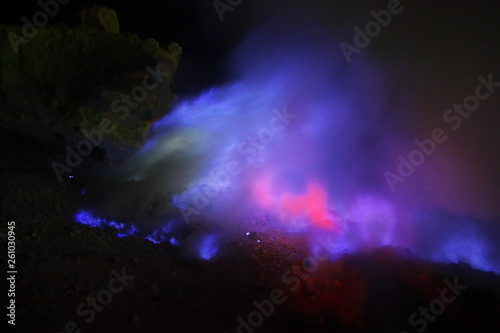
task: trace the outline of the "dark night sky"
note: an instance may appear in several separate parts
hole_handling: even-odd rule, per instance
[[[225,20],[221,23],[211,0],[182,0],[178,1],[136,0],[71,0],[68,4],[60,6],[60,11],[50,22],[56,22],[67,19],[82,7],[94,4],[104,5],[114,9],[118,14],[121,31],[138,34],[142,38],[152,37],[163,43],[177,42],[185,49],[175,89],[182,91],[196,91],[211,84],[220,82],[226,78],[225,59],[234,47],[250,32],[263,24],[281,19],[286,16],[290,18],[289,23],[298,22],[305,20],[321,26],[335,34],[341,33],[347,38],[351,36],[352,26],[364,24],[370,18],[368,14],[370,10],[378,10],[386,7],[388,1],[332,1],[328,0],[300,1],[291,0],[267,1],[261,0],[243,1],[231,12],[225,12]],[[500,29],[498,21],[499,7],[494,0],[468,1],[443,1],[438,3],[421,0],[411,4],[412,8],[404,12],[404,18],[400,18],[396,26],[391,27],[377,38],[379,46],[383,52],[390,52],[390,57],[397,59],[406,56],[403,51],[415,47],[415,51],[435,54],[452,51],[457,54],[449,54],[456,58],[461,54],[470,52],[468,43],[493,48],[498,55],[497,33]],[[29,18],[40,9],[37,0],[4,0],[0,6],[0,23],[20,24],[22,16]],[[476,56],[481,51],[472,51]],[[482,58],[472,60],[482,62]],[[421,47],[427,45],[427,50]]]

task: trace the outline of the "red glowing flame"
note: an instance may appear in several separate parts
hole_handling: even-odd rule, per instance
[[[266,176],[258,179],[252,186],[252,193],[255,201],[260,207],[268,209],[278,209],[284,219],[290,219],[306,217],[317,227],[334,230],[337,226],[330,218],[327,213],[328,207],[327,192],[318,182],[312,181],[308,182],[306,193],[300,194],[292,194],[286,190],[276,194],[272,191],[273,185],[272,179]]]

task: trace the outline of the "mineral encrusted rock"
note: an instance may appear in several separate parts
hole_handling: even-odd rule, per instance
[[[33,26],[34,31],[22,26],[0,25],[0,127],[21,131],[34,126],[33,122],[39,122],[68,141],[83,138],[85,133],[99,128],[99,124],[105,119],[111,122],[112,130],[104,134],[105,140],[129,147],[137,147],[145,140],[152,121],[167,113],[172,102],[173,96],[170,86],[182,52],[180,46],[175,43],[165,46],[152,39],[141,40],[137,35],[119,32],[119,25],[116,12],[107,8],[94,6],[81,11],[78,23],[62,23],[51,26],[39,27]],[[154,72],[163,73],[157,81],[153,76]],[[23,108],[23,114],[18,113],[19,108]]]

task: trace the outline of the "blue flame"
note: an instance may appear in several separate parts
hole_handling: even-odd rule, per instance
[[[199,255],[202,259],[206,260],[210,260],[212,258],[217,254],[218,250],[218,246],[217,244],[215,235],[208,235],[203,238],[199,244]]]
[[[121,238],[139,234],[139,228],[133,224],[129,224],[118,222],[114,220],[107,220],[103,218],[96,217],[92,212],[82,210],[76,213],[74,218],[77,222],[88,226],[101,228],[107,226],[117,229],[119,231],[116,236]],[[180,241],[171,234],[174,230],[175,221],[169,221],[168,223],[144,237],[153,243],[158,244],[168,240],[168,243],[174,246],[180,246]]]
[[[119,237],[123,237],[135,235],[140,230],[135,225],[131,224],[126,224],[118,222],[114,220],[108,220],[94,216],[92,212],[86,211],[80,211],[75,214],[75,220],[80,223],[92,227],[97,227],[101,228],[107,226],[117,229],[120,232],[116,234]]]
[[[433,253],[432,259],[436,261],[456,263],[460,262],[468,262],[472,267],[486,271],[493,271],[500,272],[500,267],[496,266],[488,259],[489,253],[489,248],[487,242],[474,234],[465,234],[463,235],[457,235],[443,244],[442,248]]]
[[[80,223],[86,225],[93,227],[103,227],[104,225],[108,225],[108,222],[104,219],[99,218],[94,216],[91,212],[85,211],[79,211],[75,216],[75,220]]]
[[[120,229],[122,231],[118,233],[117,236],[121,238],[134,235],[138,233],[139,229],[139,228],[132,224],[129,225],[124,227]]]
[[[156,229],[150,234],[145,237],[147,239],[156,244],[164,242],[167,238],[170,233],[172,232],[174,223],[171,221],[164,226],[158,229]]]
[[[176,238],[172,237],[169,239],[169,243],[174,246],[178,246],[179,245],[179,241]]]
[[[486,271],[492,271],[500,273],[500,260],[495,254],[494,243],[493,235],[486,232],[480,227],[481,223],[471,218],[460,215],[456,215],[438,210],[420,210],[414,218],[414,224],[419,226],[421,237],[412,249],[416,254],[426,259],[440,262],[451,263],[465,262],[469,264],[474,268]]]

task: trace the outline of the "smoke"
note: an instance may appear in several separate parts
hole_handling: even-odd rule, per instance
[[[93,197],[99,200],[92,208],[100,214],[114,218],[123,218],[153,233],[157,239],[158,231],[173,219],[180,223],[202,226],[202,231],[192,237],[186,253],[207,259],[216,255],[218,242],[225,237],[260,230],[285,230],[313,238],[319,233],[335,234],[341,251],[386,245],[405,246],[424,258],[447,262],[465,261],[480,269],[500,271],[499,259],[495,259],[494,234],[488,233],[484,225],[461,212],[447,210],[436,204],[432,195],[425,191],[428,185],[416,172],[392,192],[384,173],[395,168],[398,155],[415,149],[409,120],[413,117],[411,92],[395,89],[394,74],[387,65],[368,57],[356,59],[356,65],[348,66],[337,48],[338,42],[331,35],[312,28],[297,30],[269,26],[254,33],[235,51],[231,60],[233,81],[180,102],[170,114],[155,124],[152,138],[129,161],[113,170],[93,185]]]

